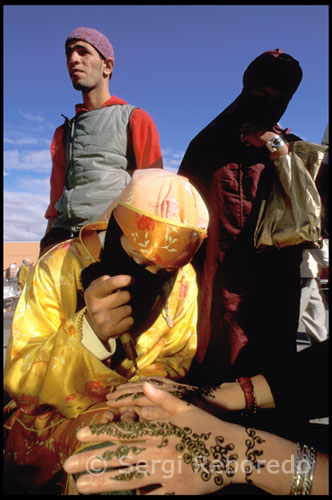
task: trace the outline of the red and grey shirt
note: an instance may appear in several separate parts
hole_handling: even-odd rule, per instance
[[[123,100],[113,96],[98,110],[88,111],[83,104],[77,105],[75,119],[68,121],[70,124],[69,139],[64,124],[56,129],[51,145],[52,164],[50,202],[45,214],[45,218],[56,217],[53,225],[75,230],[89,222],[96,220],[129,182],[133,170],[143,168],[163,168],[161,151],[158,131],[152,119],[147,112],[128,104]]]

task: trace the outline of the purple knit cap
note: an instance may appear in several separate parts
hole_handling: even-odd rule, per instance
[[[70,40],[75,39],[81,40],[86,42],[92,45],[95,49],[99,51],[102,56],[106,58],[111,58],[114,62],[114,51],[112,46],[107,37],[98,31],[92,28],[80,27],[71,32],[66,41],[66,45]]]

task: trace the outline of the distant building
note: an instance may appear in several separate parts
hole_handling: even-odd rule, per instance
[[[16,277],[16,274],[22,262],[23,258],[30,258],[31,265],[32,268],[37,261],[39,253],[39,249],[40,241],[12,241],[10,242],[4,242],[3,255],[3,277],[5,278]]]

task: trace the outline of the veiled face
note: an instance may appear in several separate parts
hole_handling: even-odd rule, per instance
[[[267,129],[278,123],[278,122],[286,110],[290,99],[287,95],[280,90],[276,88],[268,86],[256,86],[246,90],[243,103],[244,119],[250,123],[259,125],[263,128]]]
[[[267,102],[272,102],[277,98],[281,97],[283,93],[279,90],[275,88],[271,87],[255,87],[250,90],[251,95],[265,98]]]
[[[120,239],[121,244],[126,253],[133,259],[135,263],[144,267],[148,271],[153,274],[157,274],[163,272],[173,272],[178,269],[174,267],[164,267],[148,260],[139,252],[136,249],[123,234]]]

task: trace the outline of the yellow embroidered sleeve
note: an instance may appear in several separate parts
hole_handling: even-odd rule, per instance
[[[25,290],[18,303],[13,321],[11,337],[7,349],[7,355],[5,367],[5,390],[14,397],[18,405],[33,411],[38,405],[45,404],[52,405],[63,415],[68,418],[74,418],[94,403],[105,400],[106,395],[115,386],[130,380],[135,380],[133,361],[125,360],[115,370],[111,369],[82,343],[82,328],[85,308],[78,310],[77,299],[80,271],[92,261],[84,252],[83,246],[75,243],[68,244],[69,248],[64,245],[38,262],[30,276]],[[176,283],[170,295],[164,315],[160,315],[149,330],[140,335],[137,341],[138,363],[142,376],[152,375],[165,376],[176,379],[183,377],[189,368],[196,351],[197,289],[194,269],[189,265],[180,270]]]
[[[57,260],[51,256],[38,263],[30,277],[24,293],[20,298],[13,320],[11,337],[7,349],[7,356],[5,366],[5,390],[19,403],[25,404],[28,398],[31,402],[31,410],[41,404],[51,404],[66,417],[74,417],[92,404],[105,399],[105,395],[113,385],[125,382],[125,379],[106,366],[91,352],[83,346],[81,340],[84,309],[76,312],[77,284],[80,271],[87,263],[84,259],[69,255],[70,251],[56,251]],[[58,263],[59,258],[63,265]]]

